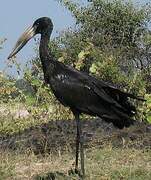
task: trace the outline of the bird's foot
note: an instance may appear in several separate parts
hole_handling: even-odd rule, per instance
[[[77,168],[73,169],[75,168],[73,168],[69,170],[68,173],[70,175],[77,175],[82,176],[81,171]]]

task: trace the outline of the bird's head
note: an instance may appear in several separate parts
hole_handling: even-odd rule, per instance
[[[53,27],[53,25],[51,19],[47,17],[43,17],[38,19],[33,23],[33,25],[28,28],[27,29],[20,37],[16,43],[16,44],[14,48],[8,57],[8,59],[9,59],[16,55],[25,45],[29,40],[37,34],[48,35],[50,35],[52,31]]]

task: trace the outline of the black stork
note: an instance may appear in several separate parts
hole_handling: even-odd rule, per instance
[[[49,85],[56,97],[64,106],[69,106],[75,118],[77,125],[76,150],[76,156],[75,171],[78,172],[78,164],[79,148],[80,146],[81,169],[81,173],[84,178],[85,173],[84,164],[83,138],[80,119],[79,117],[81,113],[97,116],[104,120],[108,122],[112,122],[115,126],[121,129],[125,127],[129,127],[134,122],[133,117],[136,112],[136,108],[130,103],[129,98],[140,100],[144,100],[140,97],[137,97],[131,94],[122,91],[114,87],[109,85],[105,82],[101,81],[90,75],[81,72],[56,60],[55,59],[48,48],[49,40],[51,33],[53,29],[53,25],[51,19],[47,17],[43,17],[38,19],[34,22],[32,26],[27,29],[18,40],[13,50],[8,58],[11,58],[20,51],[25,44],[33,37],[37,34],[41,34],[41,37],[39,51],[44,77],[45,82]]]

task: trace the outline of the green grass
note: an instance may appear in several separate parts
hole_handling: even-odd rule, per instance
[[[89,173],[91,178],[91,175],[94,180],[96,175],[96,179],[99,178],[113,179],[117,180],[118,179],[147,179],[145,180],[150,179],[151,175],[150,169],[151,167],[151,152],[132,149],[114,149],[110,148],[112,149],[105,149],[101,150],[95,149],[93,153],[91,152],[88,159],[90,166],[88,166]]]

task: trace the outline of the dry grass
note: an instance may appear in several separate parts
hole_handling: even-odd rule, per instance
[[[69,170],[74,169],[75,155],[75,137],[76,129],[75,122],[71,120],[49,121],[49,118],[36,118],[32,116],[27,118],[19,119],[21,118],[15,118],[9,114],[4,117],[1,113],[0,118],[0,180],[68,180],[79,180],[79,177],[75,174],[69,174]],[[151,180],[151,127],[147,125],[138,123],[137,125],[130,128],[119,131],[112,126],[105,123],[98,118],[94,119],[82,120],[85,143],[85,154],[86,176],[86,180]]]
[[[87,174],[86,179],[89,180],[109,180],[113,179],[118,180],[116,179],[143,180],[147,180],[151,179],[151,151],[146,150],[126,149],[117,149],[109,146],[103,149],[97,149],[95,148],[86,150],[86,170]],[[1,152],[0,161],[0,179],[18,179],[16,180],[36,179],[38,180],[43,179],[43,180],[56,178],[54,179],[58,180],[65,179],[65,180],[70,179],[78,179],[78,176],[74,175],[69,175],[68,172],[71,168],[74,168],[74,161],[73,154],[53,155],[37,156],[30,152],[23,154],[19,154],[12,152],[13,153],[7,152]]]

